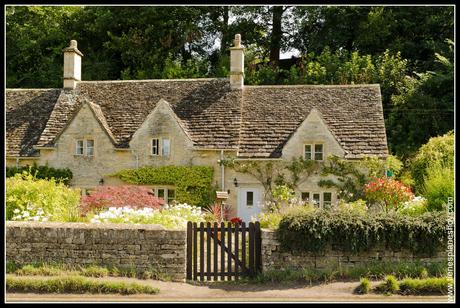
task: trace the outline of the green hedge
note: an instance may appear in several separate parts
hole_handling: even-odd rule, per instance
[[[317,210],[312,212],[286,216],[281,220],[278,231],[278,238],[281,244],[281,248],[286,251],[297,251],[320,252],[330,247],[334,249],[355,253],[364,251],[368,251],[377,245],[383,245],[388,249],[396,250],[407,249],[416,254],[425,254],[432,255],[438,250],[445,246],[447,235],[446,231],[447,217],[446,212],[430,212],[414,217],[405,216],[395,213],[382,213],[365,215],[350,212],[338,211]]]
[[[65,169],[61,169],[49,167],[47,165],[43,166],[38,166],[35,164],[31,166],[13,167],[6,167],[6,177],[12,177],[18,173],[22,173],[23,171],[27,171],[38,179],[44,179],[48,180],[52,178],[58,181],[62,181],[65,185],[69,185],[73,175],[70,169],[66,168]]]
[[[212,186],[214,167],[202,166],[162,166],[160,167],[145,167],[137,169],[129,169],[121,171],[112,175],[119,178],[127,183],[141,185],[174,185],[176,188],[176,201],[182,203],[198,206],[206,206],[213,203],[215,199],[215,187]]]

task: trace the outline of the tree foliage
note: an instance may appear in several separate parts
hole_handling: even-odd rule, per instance
[[[62,49],[69,44],[70,39],[76,39],[84,55],[82,73],[82,80],[105,80],[171,78],[227,77],[229,73],[229,50],[235,33],[241,33],[246,51],[246,84],[335,84],[380,83],[390,152],[406,159],[431,137],[445,133],[453,128],[453,46],[454,34],[454,6],[268,6],[78,6],[6,6],[6,85],[10,88],[58,88],[62,86]],[[286,67],[279,58],[279,54],[297,48],[302,59]]]

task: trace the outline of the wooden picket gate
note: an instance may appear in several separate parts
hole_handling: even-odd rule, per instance
[[[209,222],[205,225],[202,221],[198,227],[196,223],[188,222],[187,227],[187,253],[186,278],[189,280],[212,281],[236,280],[240,277],[254,276],[261,271],[261,232],[259,222],[250,222],[247,228],[246,223],[238,224],[233,224],[229,222],[227,226],[222,222],[219,226],[217,222],[212,225]]]

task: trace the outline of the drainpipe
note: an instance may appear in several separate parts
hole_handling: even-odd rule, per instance
[[[137,153],[133,150],[131,150],[131,153],[135,156],[136,162],[136,169],[140,168],[139,167],[139,159],[138,154],[135,154]]]
[[[224,171],[225,167],[223,163],[224,155],[224,153],[222,149],[221,152],[220,158],[221,164],[221,191],[224,191],[225,187],[224,182],[224,175],[225,175]]]

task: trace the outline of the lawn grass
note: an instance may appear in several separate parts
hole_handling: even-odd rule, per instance
[[[369,280],[366,278],[361,278],[359,286],[354,290],[354,293],[359,294],[367,294],[369,293],[371,289],[371,285]]]
[[[391,275],[398,279],[413,278],[441,277],[446,275],[447,271],[447,264],[444,262],[428,264],[423,264],[419,262],[376,262],[363,266],[358,266],[351,268],[341,268],[337,266],[322,269],[308,268],[290,268],[269,270],[265,270],[251,280],[257,283],[264,283],[271,282],[276,283],[299,282],[307,282],[311,283],[316,282],[351,281],[356,281],[362,278],[367,278],[373,280],[384,279],[387,275]]]
[[[6,271],[9,274],[14,274],[20,276],[50,276],[73,275],[79,275],[89,277],[106,277],[110,276],[115,277],[125,277],[143,279],[153,279],[166,281],[170,281],[171,277],[161,272],[157,267],[153,266],[148,269],[143,269],[139,270],[134,266],[128,266],[120,268],[114,266],[106,267],[95,265],[82,266],[78,265],[39,263],[29,264],[20,266],[8,261]]]
[[[369,290],[375,293],[382,293],[386,295],[396,294],[405,295],[446,295],[448,292],[449,285],[453,285],[453,280],[446,277],[418,278],[406,278],[401,281],[397,281],[396,277],[389,275],[391,276],[387,276],[384,282]],[[362,288],[361,284],[354,290],[358,290]],[[359,294],[363,294],[365,293],[355,292]]]
[[[402,280],[399,284],[400,289],[400,293],[406,295],[434,294],[443,294],[443,295],[447,294],[449,284],[453,285],[453,280],[446,277],[441,277],[439,278],[413,279],[409,279],[409,278]]]
[[[155,294],[159,293],[159,289],[153,287],[132,282],[133,283],[105,281],[98,281],[93,279],[89,279],[81,276],[61,276],[49,278],[42,278],[20,277],[10,275],[6,277],[6,292],[43,293],[75,293],[79,294],[83,293],[102,294],[120,294],[124,295],[135,294]]]

